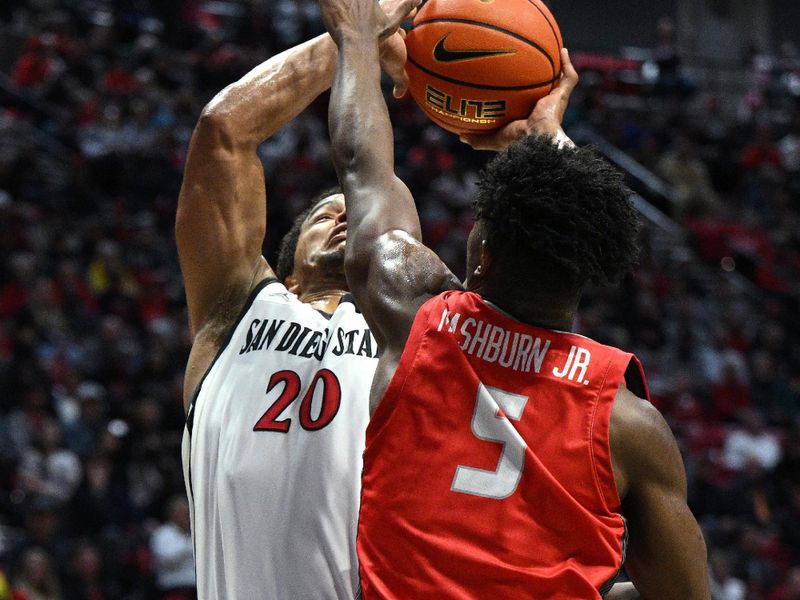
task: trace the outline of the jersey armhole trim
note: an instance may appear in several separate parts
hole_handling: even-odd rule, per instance
[[[642,394],[644,399],[652,403],[650,392],[643,366],[637,356],[633,354],[631,354],[629,363],[625,373],[626,376],[631,365],[635,365],[637,370],[632,373],[638,375],[638,381],[632,382],[637,388],[641,387],[641,389],[632,389],[628,386],[631,391],[638,395]],[[627,386],[628,384],[627,377],[625,381]]]
[[[595,443],[595,431],[598,409],[601,403],[603,392],[605,391],[609,373],[613,365],[613,360],[610,360],[606,366],[603,375],[602,381],[594,400],[594,405],[591,412],[591,419],[589,431],[589,444],[593,478],[595,483],[595,487],[604,509],[609,512],[612,512],[607,498],[600,480],[600,475],[598,471]],[[611,459],[610,444],[610,437],[608,456],[613,481],[613,464]],[[614,480],[614,485],[616,488],[616,483]]]
[[[230,326],[221,345],[216,354],[194,391],[187,412],[186,427],[191,439],[193,427],[193,421],[196,402],[205,380],[222,354],[228,346],[236,329],[245,315],[249,310],[256,298],[264,288],[273,283],[278,282],[277,277],[267,277],[257,284],[250,293],[246,301],[235,320]]]
[[[361,312],[355,300],[355,297],[350,292],[346,292],[340,299],[339,305],[346,303],[348,304],[352,304],[355,310],[355,312],[360,314]]]
[[[626,518],[622,517],[623,523],[623,533],[621,541],[621,556],[620,565],[614,576],[601,586],[599,592],[602,598],[605,598],[606,596],[612,589],[623,569],[626,558],[629,539],[629,535]]]

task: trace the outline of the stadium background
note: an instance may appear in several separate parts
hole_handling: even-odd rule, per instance
[[[24,0],[0,4],[0,573],[0,600],[181,598],[162,593],[187,565],[180,465],[182,371],[190,343],[173,235],[174,214],[186,148],[194,123],[210,96],[268,56],[323,31],[314,0],[122,1]],[[791,0],[615,1],[550,1],[583,79],[566,118],[569,132],[581,143],[591,142],[628,173],[646,222],[641,264],[620,289],[588,292],[578,322],[579,332],[638,353],[649,373],[654,399],[677,435],[687,465],[691,506],[703,527],[709,547],[714,599],[800,599],[800,130],[800,4]],[[428,122],[410,101],[390,103],[397,141],[397,170],[417,198],[426,240],[457,273],[463,273],[465,237],[471,224],[470,204],[476,173],[488,155],[472,151]],[[335,180],[328,149],[324,97],[261,148],[269,192],[267,255],[273,259],[279,238],[313,193]]]

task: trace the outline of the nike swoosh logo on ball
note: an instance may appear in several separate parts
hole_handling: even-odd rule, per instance
[[[436,60],[440,62],[453,62],[474,59],[491,56],[510,54],[516,53],[514,50],[450,50],[445,47],[445,41],[450,34],[448,33],[441,38],[434,48],[433,55]]]

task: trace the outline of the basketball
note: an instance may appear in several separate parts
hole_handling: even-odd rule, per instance
[[[408,56],[407,68],[411,95],[428,117],[445,129],[458,134],[491,132],[514,120],[527,118],[538,99],[550,92],[559,79],[561,71],[560,49],[564,45],[559,28],[552,14],[540,0],[429,0],[420,8],[406,37]]]

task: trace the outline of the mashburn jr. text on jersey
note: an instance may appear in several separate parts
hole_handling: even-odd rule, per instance
[[[446,331],[455,336],[462,351],[488,363],[496,363],[501,367],[527,373],[540,373],[552,342],[547,338],[517,331],[512,331],[501,326],[468,316],[464,319],[461,314],[443,308],[437,331]],[[590,364],[591,352],[586,348],[572,344],[564,364],[552,367],[552,374],[556,377],[588,385],[586,374]]]

